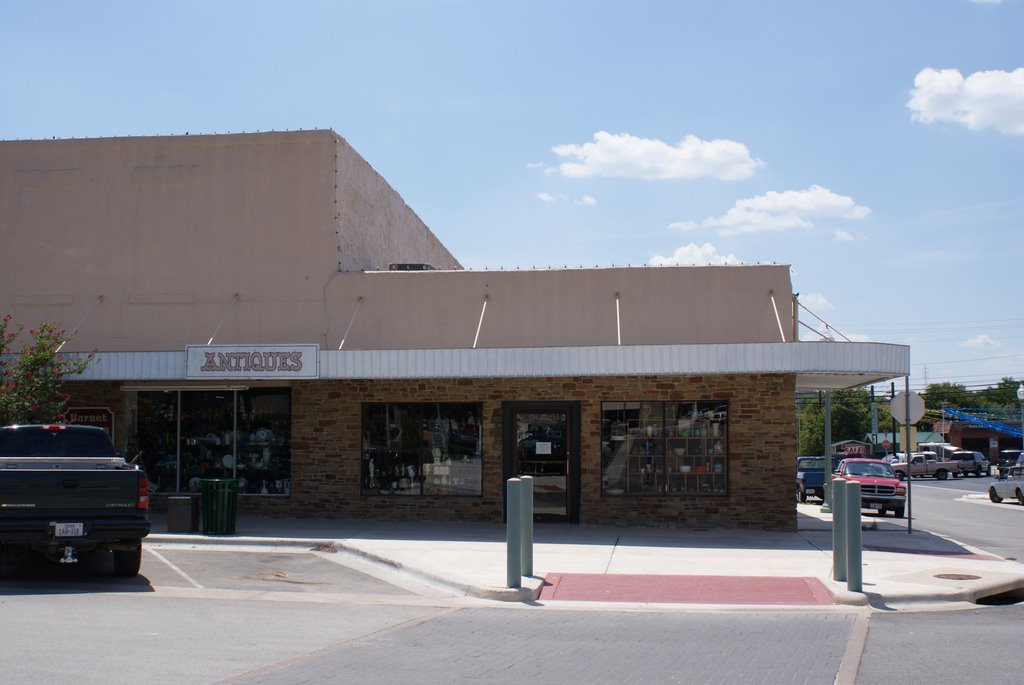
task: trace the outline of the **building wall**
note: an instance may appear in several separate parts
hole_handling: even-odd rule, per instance
[[[796,516],[793,492],[796,447],[793,376],[756,375],[750,376],[559,378],[440,381],[307,381],[293,384],[292,465],[292,494],[287,497],[242,497],[238,508],[244,514],[401,520],[431,520],[502,521],[502,401],[572,400],[581,404],[581,523],[701,527],[736,527],[778,530],[795,530]],[[719,400],[729,401],[729,493],[723,496],[601,497],[601,402],[624,400],[666,401]],[[364,496],[360,494],[360,415],[363,402],[447,402],[482,402],[483,496],[471,497]],[[115,384],[72,383],[75,402],[85,397],[120,407]],[[154,509],[165,505],[155,496]]]
[[[29,328],[47,320],[69,329],[82,324],[65,352],[178,350],[189,344],[205,344],[216,331],[218,343],[326,343],[327,317],[323,292],[339,269],[380,269],[394,262],[424,262],[445,269],[460,269],[459,263],[389,185],[333,130],[277,133],[0,142],[0,242],[5,248],[5,268],[0,271],[0,310]]]
[[[334,202],[338,252],[338,271],[386,270],[393,263],[429,264],[437,269],[461,269],[461,265],[396,192],[344,139],[335,135],[335,187]]]
[[[794,341],[794,321],[789,266],[780,265],[744,265],[740,266],[652,267],[491,271],[452,271],[343,273],[334,278],[324,294],[332,322],[327,336],[335,348],[344,337],[344,349],[451,349],[517,347],[561,347],[607,345],[665,345]]]

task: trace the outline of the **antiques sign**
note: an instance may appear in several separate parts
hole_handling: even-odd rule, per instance
[[[193,379],[311,379],[319,377],[319,345],[196,345],[186,347],[186,378]]]

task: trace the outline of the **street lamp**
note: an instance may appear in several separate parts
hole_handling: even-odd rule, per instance
[[[1021,406],[1021,426],[1022,448],[1024,448],[1024,382],[1021,382],[1016,392],[1016,394]]]
[[[1021,382],[1016,392],[1016,395],[1020,403],[1021,409],[1021,428],[1022,448],[1024,448],[1024,382]],[[1003,463],[1000,458],[998,467],[1000,480],[1004,476]]]

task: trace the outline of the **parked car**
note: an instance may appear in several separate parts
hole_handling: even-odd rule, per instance
[[[895,517],[903,518],[905,514],[906,487],[897,477],[891,465],[881,460],[862,458],[851,458],[841,462],[836,477],[859,482],[861,486],[861,507],[865,509],[875,509],[879,515],[884,515],[886,511],[892,511]]]
[[[1012,466],[1006,469],[1000,469],[1005,473],[993,482],[989,489],[989,497],[992,502],[999,503],[1008,498],[1016,498],[1018,504],[1024,505],[1024,466]]]
[[[975,477],[979,477],[983,474],[987,476],[991,475],[991,466],[989,462],[979,451],[954,451],[950,456],[950,460],[959,460],[961,474],[965,476],[972,473]]]
[[[1005,466],[1024,465],[1020,462],[1024,456],[1024,452],[1020,449],[1005,449],[1000,451],[999,460],[999,466]]]
[[[1024,454],[1021,449],[1005,449],[1000,451],[999,458],[997,466],[999,470],[999,478],[1004,477],[1004,471],[1015,465],[1024,465],[1020,460]]]
[[[934,452],[923,452],[921,453],[912,453],[909,465],[905,454],[900,454],[891,464],[897,478],[904,481],[908,474],[912,477],[933,476],[939,480],[944,480],[951,475],[955,478],[960,476],[960,461],[940,460]]]
[[[77,562],[77,554],[100,550],[112,552],[114,571],[119,576],[134,577],[139,572],[142,555],[142,540],[150,533],[148,481],[144,472],[118,455],[107,433],[102,428],[61,424],[8,426],[0,428],[0,549],[25,554],[38,553],[55,562],[66,564]]]
[[[824,498],[825,470],[825,456],[818,457],[798,457],[796,478],[797,482],[797,498],[802,503],[806,503],[809,497]]]

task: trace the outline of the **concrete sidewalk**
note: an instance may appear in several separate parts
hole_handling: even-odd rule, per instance
[[[545,577],[644,576],[656,576],[661,585],[682,585],[702,578],[700,599],[683,601],[712,604],[731,604],[735,595],[746,605],[779,604],[776,594],[779,579],[801,579],[824,587],[836,603],[889,608],[904,604],[968,602],[1009,592],[1024,592],[1024,566],[927,532],[907,533],[905,521],[887,518],[864,517],[863,593],[848,593],[846,583],[832,581],[831,518],[816,505],[798,505],[798,532],[782,533],[743,530],[582,526],[537,523],[535,527],[534,576],[522,579],[522,589],[506,588],[505,527],[500,524],[366,521],[361,520],[238,518],[235,536],[167,533],[165,517],[154,514],[150,543],[335,547],[447,587],[462,595],[506,601],[532,601],[541,597]],[[724,583],[708,583],[709,578],[745,584],[745,591],[738,595],[729,594]]]

